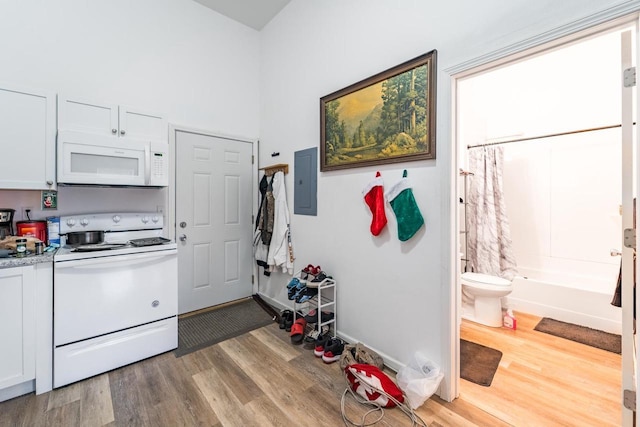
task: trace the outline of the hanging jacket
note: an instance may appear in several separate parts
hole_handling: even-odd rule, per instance
[[[254,238],[253,243],[254,255],[257,265],[265,269],[264,274],[268,276],[270,275],[267,262],[268,250],[268,246],[263,241],[262,236],[263,220],[264,218],[263,211],[266,201],[266,196],[269,185],[267,176],[263,175],[259,185],[260,193],[261,195],[260,204],[256,220],[256,226],[254,232]]]
[[[289,226],[290,222],[290,217],[286,197],[286,192],[284,184],[284,174],[277,171],[271,184],[274,198],[274,216],[273,231],[269,248],[267,262],[272,272],[281,267],[283,273],[293,274],[293,253],[290,244]]]
[[[274,204],[275,202],[272,190],[273,181],[274,177],[272,175],[271,182],[267,186],[261,210],[261,214],[259,223],[259,227],[261,230],[261,238],[263,243],[268,246],[270,245],[273,230],[274,214]]]

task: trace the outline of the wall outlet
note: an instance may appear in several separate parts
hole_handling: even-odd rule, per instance
[[[34,212],[33,208],[29,207],[22,207],[22,220],[27,220],[30,218],[28,217],[33,217]],[[28,212],[28,216],[27,214]]]

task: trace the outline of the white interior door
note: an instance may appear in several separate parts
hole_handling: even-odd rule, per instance
[[[636,336],[634,332],[634,272],[635,266],[634,249],[627,246],[630,242],[626,241],[623,236],[624,246],[622,252],[622,396],[623,426],[637,425],[635,419],[635,399],[629,399],[628,393],[637,390],[637,381],[636,374],[638,366],[636,355]],[[630,83],[627,70],[631,69],[633,60],[632,53],[633,36],[631,31],[626,31],[621,34],[621,64],[623,79],[621,101],[622,99],[622,133],[622,230],[632,230],[634,226],[634,170],[636,163],[634,159],[634,140],[633,117],[635,93],[634,84]]]
[[[252,292],[251,278],[252,274],[252,143],[192,132],[178,131],[175,138],[176,158],[176,237],[178,243],[179,307],[180,314],[250,296]]]

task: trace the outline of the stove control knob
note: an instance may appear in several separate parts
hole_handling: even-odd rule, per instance
[[[155,214],[152,218],[152,220],[155,224],[156,223],[159,221],[159,217],[156,215]]]
[[[114,215],[112,218],[113,222],[117,223],[120,222],[121,218],[119,215]]]
[[[71,218],[70,218],[68,219],[67,219],[66,223],[69,227],[73,227],[74,226],[76,222],[75,219]]]
[[[148,216],[143,216],[141,219],[141,220],[145,225],[149,220]]]
[[[89,220],[87,218],[83,218],[80,220],[80,224],[83,226],[87,226],[89,224]]]

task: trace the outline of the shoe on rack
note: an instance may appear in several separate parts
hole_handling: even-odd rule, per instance
[[[317,339],[320,334],[320,331],[314,329],[306,335],[303,341],[303,345],[305,349],[314,350],[315,348],[315,343]]]
[[[339,338],[332,338],[324,345],[324,352],[322,356],[323,362],[328,363],[332,363],[339,360],[344,351],[344,342]]]
[[[301,277],[303,277],[310,280],[311,279],[321,271],[320,266],[315,267],[311,264],[308,265],[308,266],[301,270]]]
[[[295,295],[295,299],[296,303],[303,303],[308,301],[318,294],[318,292],[317,288],[305,288],[304,291]]]
[[[324,271],[320,271],[312,280],[308,281],[307,286],[310,287],[316,288],[323,282],[327,279],[332,279],[332,276],[328,276]]]
[[[299,287],[304,280],[300,280],[299,278],[295,277],[291,279],[287,285],[287,289],[289,289],[289,290],[293,288]]]
[[[314,308],[305,316],[305,320],[309,323],[317,323],[318,321],[318,317],[317,312]],[[323,323],[327,322],[333,319],[334,317],[334,313],[332,312],[326,311],[322,311],[321,314],[320,322]]]
[[[317,357],[321,357],[324,355],[325,347],[326,343],[330,340],[331,337],[327,334],[319,334],[315,342],[314,355]]]
[[[289,300],[293,300],[302,296],[303,295],[306,288],[306,283],[302,282],[298,282],[300,283],[295,287],[291,288],[288,292],[288,298]]]

